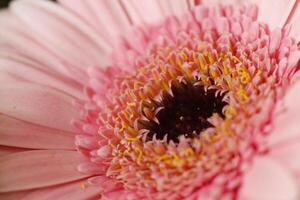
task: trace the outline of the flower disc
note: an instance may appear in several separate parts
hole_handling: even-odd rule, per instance
[[[267,26],[256,21],[257,8],[253,6],[237,8],[230,6],[207,7],[203,6],[179,18],[170,17],[162,24],[145,28],[137,27],[133,32],[137,38],[124,37],[112,55],[112,66],[105,70],[97,70],[89,76],[102,79],[102,83],[87,91],[93,100],[104,106],[94,114],[99,114],[99,142],[101,148],[90,152],[92,159],[98,161],[97,157],[101,157],[101,163],[104,167],[103,172],[129,191],[138,191],[140,198],[161,199],[180,199],[188,196],[195,191],[209,192],[216,199],[225,194],[235,199],[240,186],[244,168],[250,164],[254,155],[262,154],[267,150],[264,139],[268,132],[269,117],[273,112],[274,105],[282,95],[282,89],[288,85],[295,70],[290,59],[297,47],[294,41],[285,35],[285,30],[270,31]],[[109,88],[103,93],[99,93],[103,87]]]

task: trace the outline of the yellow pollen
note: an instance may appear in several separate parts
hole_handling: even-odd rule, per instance
[[[184,51],[181,51],[181,55],[182,55],[184,60],[188,60],[188,56],[186,55]]]
[[[147,118],[152,119],[154,118],[154,112],[153,114],[152,109],[145,107],[144,106],[143,111]]]
[[[256,76],[260,76],[262,74],[262,70],[259,69],[255,75]]]
[[[229,66],[224,64],[223,67],[223,71],[224,75],[227,75],[231,73],[231,68],[230,70]]]
[[[140,91],[139,93],[139,97],[143,100],[146,99],[145,94],[144,96],[143,92]]]
[[[168,154],[165,154],[163,155],[154,162],[157,164],[161,162],[161,161],[165,161],[170,159],[173,157]]]
[[[131,142],[139,140],[137,139],[139,138],[128,137],[126,136],[125,138],[126,140]]]
[[[129,126],[125,128],[129,131],[127,132],[130,133],[132,137],[133,136],[136,137],[139,133],[139,132],[130,126]]]
[[[131,152],[131,148],[130,147],[124,151],[122,155],[125,155],[130,153]]]
[[[199,56],[200,70],[200,71],[205,72],[207,71],[207,67],[206,64],[205,64],[202,56]]]
[[[234,133],[231,129],[231,125],[230,127],[231,124],[229,119],[226,119],[224,125],[225,133],[230,136],[234,136]],[[226,145],[225,149],[227,147]]]
[[[213,55],[209,54],[207,56],[210,63],[211,64],[213,64],[215,61],[212,56]]]
[[[213,68],[211,68],[210,71],[211,76],[214,78],[220,77],[219,76],[219,74],[217,70]]]
[[[180,158],[178,155],[174,154],[173,153],[173,157],[175,161],[179,164],[180,164],[184,161],[181,159]]]
[[[249,97],[248,96],[247,91],[243,88],[242,87],[238,90],[237,94],[241,101],[247,101]]]
[[[127,110],[123,110],[123,112],[122,110],[120,114],[122,114],[119,116],[122,116],[127,119],[129,119],[129,114],[125,111]]]
[[[205,141],[209,143],[213,143],[214,142],[213,137],[209,134],[205,134],[204,137]]]
[[[201,75],[201,80],[203,83],[203,84],[207,86],[211,84],[209,77],[203,75],[202,77]]]
[[[240,79],[241,83],[245,84],[249,82],[251,78],[249,73],[245,67],[240,67],[237,71],[240,76]]]
[[[224,77],[225,82],[226,80],[227,85],[230,90],[232,89],[232,80],[230,76],[228,75]]]
[[[161,71],[165,71],[165,66],[162,64],[160,64],[158,65]]]
[[[135,152],[138,153],[138,162],[140,162],[143,156],[143,154],[142,149],[141,151],[138,147],[137,149],[136,147]]]
[[[127,102],[127,105],[132,107],[136,106],[136,103],[134,102]]]
[[[239,60],[240,59],[235,56],[232,56],[232,58],[235,62],[236,63],[241,63],[241,61]]]
[[[171,68],[168,68],[168,72],[172,79],[174,79],[176,76]]]
[[[143,82],[139,81],[135,81],[134,84],[134,89],[138,89],[140,87],[138,86],[142,86],[145,84]]]
[[[241,83],[244,84],[248,83],[250,81],[250,77],[249,74],[243,74],[240,78]]]
[[[176,57],[176,62],[178,66],[179,64],[180,68],[183,64],[182,60],[177,56]]]
[[[165,90],[168,90],[169,89],[169,85],[165,79],[162,80],[162,85]]]
[[[118,157],[123,157],[124,153],[120,152],[118,153]]]
[[[183,70],[185,73],[187,77],[187,78],[191,78],[192,77],[192,73],[188,67],[185,67]]]
[[[128,91],[129,96],[134,99],[136,98],[135,94],[131,91]]]
[[[224,111],[225,117],[229,119],[235,116],[236,116],[237,113],[236,112],[235,108],[232,106],[227,106]]]
[[[188,156],[193,156],[194,154],[194,152],[192,148],[187,148],[185,151],[185,155]]]
[[[221,138],[221,136],[220,132],[216,132],[216,133],[211,135],[211,138],[210,138],[213,143],[217,141]]]
[[[228,58],[226,54],[222,52],[221,51],[220,56],[221,58],[225,60],[226,59]]]
[[[126,127],[123,123],[120,129],[119,127],[119,131],[121,132],[125,130]]]
[[[246,73],[246,69],[244,67],[240,67],[240,69],[239,67],[237,71],[239,75],[241,75],[245,73]]]

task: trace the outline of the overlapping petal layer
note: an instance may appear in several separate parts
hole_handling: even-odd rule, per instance
[[[276,102],[272,98],[259,105],[263,108],[260,114],[248,122],[252,125],[257,125],[253,134],[267,134],[252,137],[251,145],[258,152],[259,158],[249,156],[249,151],[240,151],[241,157],[246,158],[241,165],[242,173],[237,182],[225,186],[229,188],[237,183],[241,183],[242,189],[238,197],[242,199],[298,199],[299,164],[295,156],[299,152],[298,109],[297,103],[299,87],[296,78],[299,68],[299,27],[296,22],[299,17],[299,1],[251,1],[258,6],[242,7],[242,15],[236,12],[234,6],[221,9],[198,5],[199,3],[214,4],[219,1],[169,0],[164,1],[154,0],[139,1],[135,0],[107,1],[60,0],[61,6],[46,1],[25,0],[13,2],[9,10],[0,12],[0,96],[0,163],[0,199],[99,199],[142,199],[150,193],[157,198],[178,198],[195,199],[199,198],[214,199],[219,194],[229,199],[234,197],[223,191],[224,181],[236,178],[227,174],[211,182],[211,187],[201,187],[202,176],[195,175],[198,179],[189,178],[193,173],[183,173],[187,184],[174,184],[175,192],[165,192],[169,179],[162,176],[152,177],[161,186],[149,187],[140,186],[127,187],[123,177],[106,177],[111,160],[116,156],[113,148],[116,143],[126,141],[116,137],[117,133],[112,131],[97,130],[103,125],[97,114],[107,112],[103,105],[109,98],[114,99],[107,92],[114,82],[112,78],[121,75],[134,73],[136,61],[143,57],[147,57],[154,44],[161,46],[178,39],[179,32],[198,31],[205,33],[214,29],[216,34],[231,33],[239,37],[243,51],[259,49],[251,59],[262,63],[267,73],[262,76],[265,81],[271,74],[275,79],[271,88],[276,88]],[[142,174],[133,161],[124,172],[137,168],[136,174]],[[175,183],[182,182],[182,178],[171,177]],[[243,1],[226,1],[226,3],[243,4]],[[139,158],[140,151],[133,152],[133,158]],[[202,40],[216,39],[208,34]],[[273,63],[265,59],[270,57],[275,58]],[[135,174],[131,174],[129,179],[136,180]],[[232,21],[225,18],[232,15]],[[296,84],[289,89],[292,81]],[[262,176],[264,181],[257,183]],[[247,132],[240,127],[240,132]],[[108,65],[113,67],[101,69]],[[220,46],[223,41],[217,41]],[[75,145],[78,151],[74,151]]]

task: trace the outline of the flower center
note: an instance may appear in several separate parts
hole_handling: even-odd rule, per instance
[[[225,105],[227,105],[223,100],[224,94],[216,93],[216,90],[212,89],[206,89],[202,86],[198,84],[194,84],[189,81],[184,80],[180,82],[176,80],[171,83],[171,94],[164,92],[160,102],[155,102],[153,106],[159,111],[156,114],[155,120],[150,119],[144,120],[139,120],[139,130],[144,129],[148,131],[147,140],[152,140],[153,136],[155,135],[157,139],[162,139],[167,136],[168,141],[179,142],[179,136],[183,135],[189,138],[193,138],[198,135],[204,130],[213,126],[207,119],[211,117],[215,112],[224,118],[222,111]]]
[[[253,7],[218,6],[212,8],[204,6],[180,18],[171,17],[161,24],[145,28],[135,28],[129,38],[121,39],[119,48],[114,49],[109,68],[98,68],[88,73],[90,77],[89,87],[85,90],[91,100],[82,106],[85,112],[81,114],[83,121],[78,124],[87,135],[85,140],[77,136],[76,145],[83,154],[89,156],[93,165],[99,165],[101,177],[104,173],[109,179],[121,184],[124,189],[128,191],[129,197],[133,193],[140,195],[138,199],[176,199],[197,198],[189,195],[196,191],[203,193],[200,198],[227,199],[236,199],[241,184],[241,176],[254,156],[265,150],[267,136],[271,119],[274,114],[273,107],[282,94],[281,89],[287,86],[297,67],[289,67],[296,62],[294,51],[299,49],[293,40],[286,36],[284,29],[270,34],[269,27],[257,22]]]

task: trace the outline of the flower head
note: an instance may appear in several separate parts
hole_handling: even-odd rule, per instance
[[[24,69],[32,70],[28,75],[39,72],[29,85],[26,74],[18,76],[26,80],[27,87],[24,94],[36,95],[36,102],[50,100],[46,110],[44,102],[39,109],[56,117],[58,112],[70,123],[72,117],[72,127],[53,118],[39,119],[13,104],[11,108],[1,110],[8,125],[16,115],[29,130],[35,130],[33,123],[52,128],[75,132],[73,136],[57,133],[57,139],[63,135],[69,138],[61,144],[65,149],[70,137],[74,139],[76,150],[61,155],[58,151],[40,150],[22,152],[1,158],[7,163],[0,170],[5,178],[1,183],[4,187],[3,192],[31,189],[48,186],[55,187],[59,184],[82,179],[88,181],[79,183],[82,198],[123,199],[272,199],[298,199],[297,183],[300,168],[288,153],[299,148],[299,136],[295,131],[297,122],[296,118],[289,133],[283,134],[280,130],[283,126],[281,122],[297,115],[290,107],[299,108],[292,99],[297,98],[299,61],[300,53],[299,42],[294,38],[298,31],[292,23],[297,15],[298,2],[291,3],[285,11],[290,14],[280,21],[280,27],[274,28],[273,21],[262,15],[265,3],[246,5],[220,4],[212,5],[191,1],[178,1],[171,5],[156,1],[141,3],[132,1],[81,3],[77,2],[78,7],[72,7],[68,1],[62,1],[72,12],[46,2],[39,3],[28,0],[17,2],[10,7],[19,18],[24,10],[32,10],[37,15],[46,17],[42,10],[55,14],[57,20],[49,21],[56,36],[48,34],[40,19],[35,19],[31,16],[20,20],[38,32],[33,39],[21,38],[26,42],[37,46],[28,53],[9,40],[9,36],[4,31],[3,49],[8,49],[8,56],[2,56],[6,62],[18,62],[25,65]],[[62,166],[77,166],[77,170],[66,170],[71,174],[62,173],[61,180],[54,175],[55,181],[49,182],[40,180],[33,186],[24,186],[26,179],[14,188],[9,180],[11,176],[4,175],[20,159],[18,154],[28,155],[28,163],[38,155],[53,159]],[[112,25],[103,31],[97,23],[105,23],[102,18],[96,21],[85,11],[85,4],[91,9],[109,8],[108,15]],[[5,134],[4,145],[40,149],[29,140],[26,147]],[[38,62],[44,59],[55,58],[56,68],[46,67],[38,71]],[[61,195],[52,188],[53,194],[62,199],[72,182],[61,187]],[[75,37],[69,38],[60,32],[60,20],[64,20],[66,30]],[[52,48],[59,39],[63,39],[63,46],[56,51]],[[72,164],[62,162],[65,154],[72,155]],[[40,58],[35,50],[39,48],[49,51]],[[10,101],[12,91],[3,90],[8,97],[1,106]],[[23,95],[22,90],[12,86],[17,97]],[[67,110],[62,102],[69,102],[73,100],[72,106]],[[39,198],[39,191],[33,191],[29,197]],[[61,171],[57,165],[48,169],[52,172]],[[45,149],[60,149],[54,143]],[[77,45],[82,45],[87,51],[78,51]],[[72,51],[61,57],[55,53]],[[183,7],[179,11],[174,8],[181,3]],[[266,183],[264,191],[258,182]],[[139,17],[144,8],[148,13]],[[51,79],[40,80],[41,75]],[[26,100],[19,106],[29,105]],[[30,37],[23,28],[24,36]],[[115,28],[120,23],[123,28]],[[44,169],[43,164],[36,169]],[[297,178],[292,178],[291,174],[296,174]],[[277,195],[272,190],[279,189]],[[260,180],[262,174],[266,180]],[[45,90],[45,85],[52,88]],[[56,76],[51,75],[53,69]],[[13,74],[19,73],[18,68]]]

